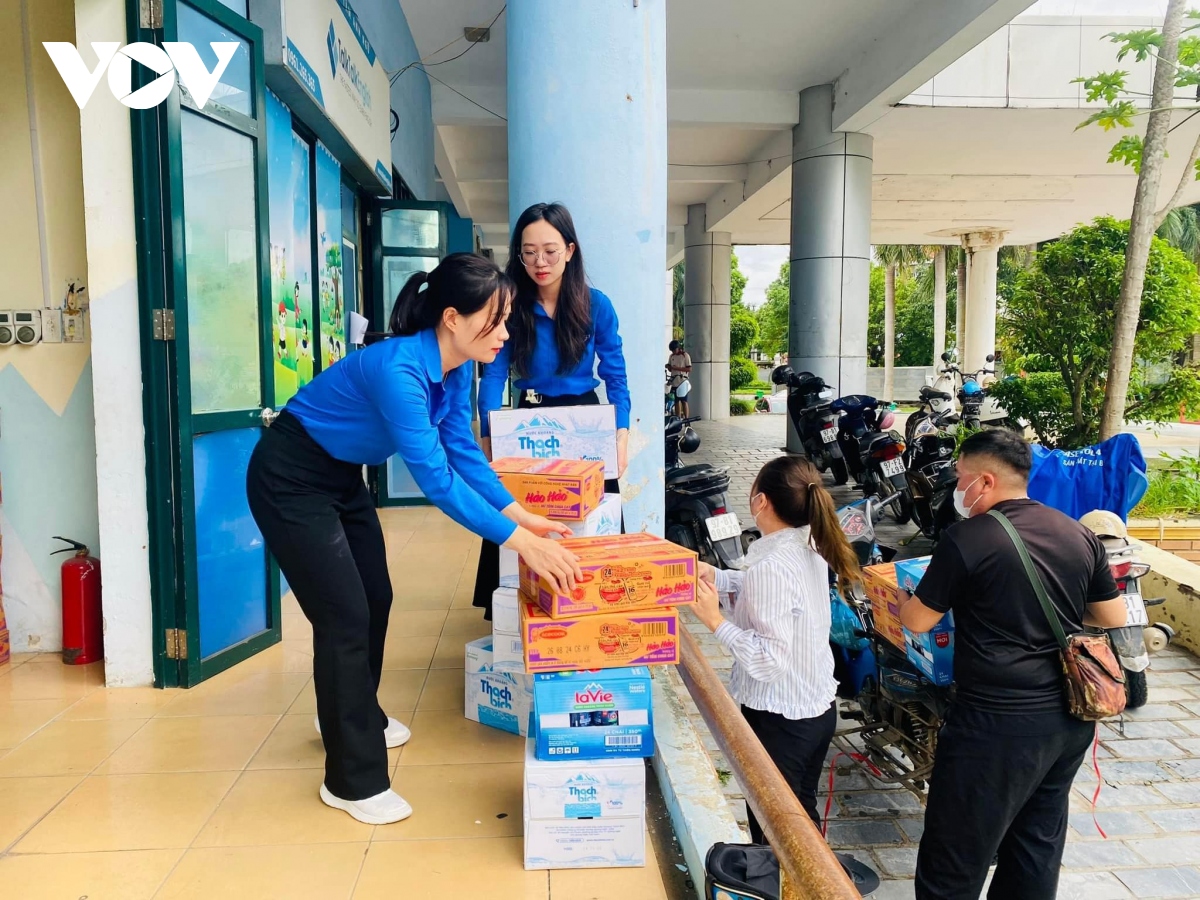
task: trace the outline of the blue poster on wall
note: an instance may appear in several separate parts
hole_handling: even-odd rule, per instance
[[[319,141],[316,156],[316,219],[318,238],[318,260],[321,334],[320,339],[322,368],[330,366],[345,356],[346,328],[342,257],[341,180],[339,163]]]

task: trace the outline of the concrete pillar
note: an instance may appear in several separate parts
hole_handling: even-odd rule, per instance
[[[944,246],[939,247],[934,257],[935,281],[934,306],[934,327],[933,364],[936,369],[942,366],[941,357],[946,348],[947,291],[946,284],[946,250]]]
[[[667,326],[660,279],[666,252],[667,190],[666,0],[642,0],[638,3],[563,3],[559,0],[510,0],[507,9],[507,94],[510,220],[534,202],[561,200],[573,213],[591,282],[611,298],[620,320],[632,405],[629,467],[622,484],[626,530],[663,534],[663,339]]]
[[[996,337],[996,280],[999,249],[1003,242],[1004,233],[996,231],[979,231],[962,235],[969,253],[968,286],[968,299],[964,329],[964,348],[960,363],[963,372],[973,372],[986,365],[986,355],[994,353]]]
[[[968,260],[965,244],[957,269],[956,319],[956,329],[955,348],[959,359],[961,359],[964,346],[964,330],[966,319],[966,314],[968,290]]]
[[[838,395],[866,392],[872,160],[873,140],[866,134],[832,132],[833,85],[820,85],[801,92],[799,124],[793,129],[792,198],[789,363],[798,371],[809,370],[825,379]],[[788,449],[800,449],[789,428]]]
[[[708,232],[705,227],[706,204],[689,205],[685,237],[685,339],[692,361],[690,407],[692,414],[708,419],[727,419],[729,415],[729,371],[732,235],[724,232]]]

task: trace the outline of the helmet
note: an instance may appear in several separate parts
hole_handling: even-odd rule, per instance
[[[1126,525],[1118,515],[1110,511],[1097,509],[1087,513],[1080,519],[1080,523],[1101,538],[1116,538],[1127,539],[1128,535]]]
[[[771,379],[774,384],[779,385],[786,384],[794,373],[792,368],[787,365],[782,365],[775,368],[772,373]]]
[[[962,394],[970,396],[980,393],[982,390],[981,386],[974,380],[964,382],[962,389]]]
[[[692,428],[688,427],[684,432],[680,440],[679,450],[683,453],[692,453],[699,449],[701,442],[699,435]]]
[[[881,431],[886,431],[890,430],[895,421],[895,415],[890,411],[885,411],[878,424],[878,429]]]

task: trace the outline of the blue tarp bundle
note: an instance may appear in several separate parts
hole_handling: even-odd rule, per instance
[[[1117,513],[1124,521],[1146,492],[1148,484],[1145,460],[1136,437],[1129,434],[1121,434],[1097,445],[1072,451],[1048,450],[1038,444],[1033,444],[1033,463],[1029,486],[1029,496],[1077,520],[1092,510],[1102,509]]]

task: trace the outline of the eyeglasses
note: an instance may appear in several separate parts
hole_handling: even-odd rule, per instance
[[[558,248],[543,251],[531,250],[522,251],[520,257],[524,265],[531,267],[536,265],[539,261],[539,259],[544,261],[547,266],[556,266],[563,254],[563,250]]]

